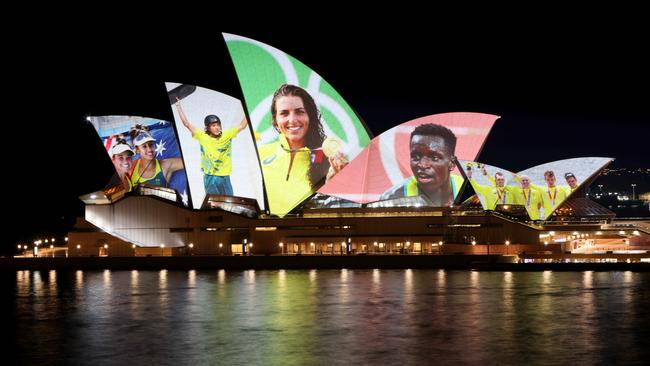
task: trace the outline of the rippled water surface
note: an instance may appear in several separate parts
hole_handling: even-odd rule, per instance
[[[161,365],[244,364],[271,365],[324,365],[527,364],[644,364],[650,357],[650,274],[629,272],[489,272],[428,270],[199,271],[107,271],[23,271],[1,274],[3,343],[10,347],[17,364]]]

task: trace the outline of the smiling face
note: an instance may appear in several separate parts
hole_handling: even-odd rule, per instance
[[[291,149],[295,149],[305,147],[306,143],[306,138],[310,123],[308,115],[304,106],[303,100],[297,96],[288,95],[277,98],[275,105],[276,114],[273,117],[274,123],[280,131],[286,137]]]
[[[574,189],[576,188],[578,184],[577,183],[577,179],[574,177],[576,176],[570,176],[565,178],[569,186]]]
[[[526,177],[521,177],[521,184],[522,188],[527,189],[531,188],[530,187],[530,178]]]
[[[505,177],[501,174],[495,174],[495,179],[497,188],[498,187],[504,187],[505,183]]]
[[[112,160],[116,170],[120,174],[124,174],[128,173],[131,168],[132,162],[132,154],[129,152],[123,152],[118,154],[113,155]]]
[[[444,139],[439,136],[419,135],[413,135],[411,139],[410,148],[410,163],[411,169],[420,187],[426,191],[433,191],[438,189],[449,183],[449,175],[454,166],[453,157],[449,155],[449,149],[446,145]]]
[[[149,141],[137,146],[136,147],[136,148],[140,155],[140,158],[144,160],[153,160],[155,156],[155,144],[153,141]]]
[[[550,186],[551,188],[555,186],[556,180],[555,175],[551,173],[547,173],[546,175],[545,173],[545,180],[549,188]]]

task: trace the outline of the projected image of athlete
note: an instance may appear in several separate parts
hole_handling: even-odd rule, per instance
[[[394,199],[404,197],[421,196],[427,200],[431,206],[447,206],[452,204],[463,182],[463,178],[456,175],[451,175],[451,171],[455,168],[455,150],[457,138],[452,131],[441,125],[428,123],[418,126],[412,131],[410,139],[410,165],[413,175],[400,184],[391,188],[381,195],[381,200]]]
[[[135,153],[125,139],[116,136],[115,142],[110,149],[109,153],[119,178],[124,188],[128,192],[130,192],[132,188],[130,173],[133,161],[132,160]]]
[[[232,173],[232,139],[236,137],[238,133],[245,129],[248,123],[245,116],[237,126],[229,129],[223,130],[221,121],[218,116],[213,114],[207,115],[204,119],[204,130],[194,126],[189,120],[184,112],[179,98],[176,98],[176,107],[183,125],[189,130],[193,138],[198,141],[201,147],[201,169],[204,175],[204,186],[207,194],[227,195],[232,196],[234,195],[230,177]]]
[[[129,133],[132,139],[136,152],[140,154],[140,158],[134,163],[131,173],[131,179],[133,187],[143,183],[164,187],[168,187],[171,176],[176,171],[183,169],[184,166],[181,158],[171,158],[160,160],[156,158],[156,147],[155,140],[149,131],[148,127],[140,124],[137,124],[130,129]]]
[[[274,93],[271,105],[272,125],[278,133],[278,140],[258,147],[271,212],[281,215],[285,214],[310,195],[326,180],[330,178],[348,164],[348,160],[336,145],[327,142],[332,140],[327,138],[324,132],[320,112],[313,97],[304,89],[294,85],[283,84]]]

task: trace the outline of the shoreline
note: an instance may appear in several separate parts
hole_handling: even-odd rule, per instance
[[[219,269],[234,270],[325,269],[432,269],[495,271],[584,271],[588,270],[605,271],[650,271],[650,263],[639,262],[595,263],[591,262],[577,263],[518,263],[518,256],[486,255],[412,255],[314,256],[309,255],[297,256],[195,256],[173,257],[106,257],[0,258],[0,271],[41,270],[188,270]]]

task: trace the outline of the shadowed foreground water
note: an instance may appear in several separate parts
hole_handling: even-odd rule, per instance
[[[373,364],[410,365],[437,364],[642,364],[650,358],[650,273],[618,272],[485,272],[426,270],[203,271],[107,271],[23,271],[2,274],[3,333],[19,364],[84,364],[199,365],[203,364],[312,365],[350,365]]]

